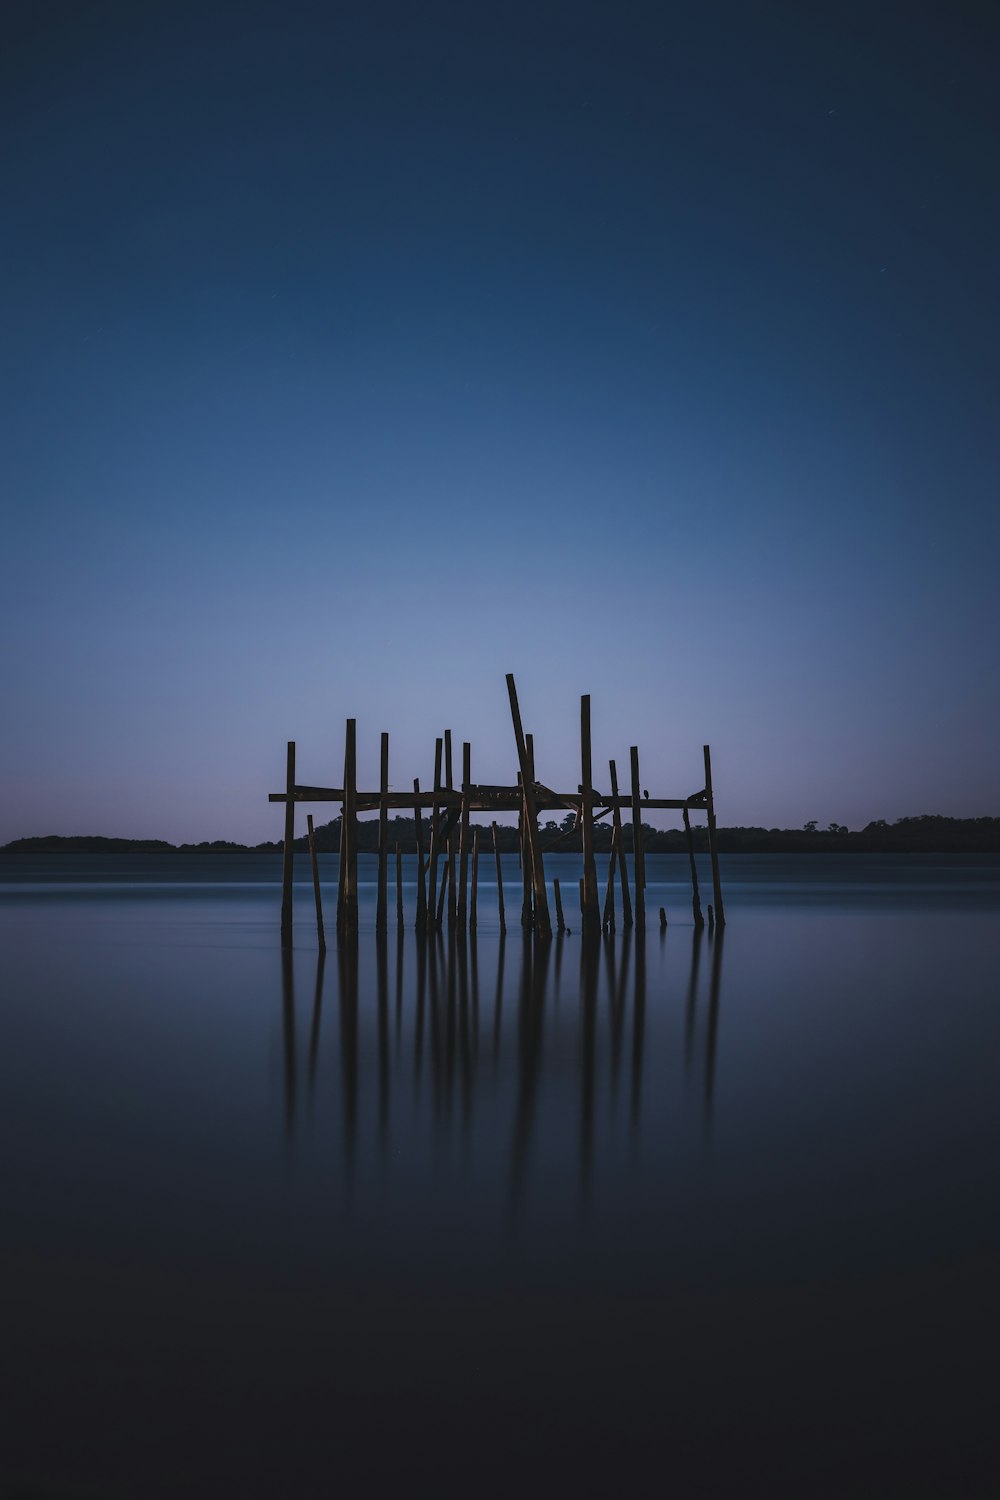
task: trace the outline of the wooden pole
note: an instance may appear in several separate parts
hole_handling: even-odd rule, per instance
[[[389,750],[389,736],[384,731],[381,735],[379,828],[378,839],[378,869],[376,931],[380,936],[387,932],[387,899],[388,813],[387,805]]]
[[[479,848],[479,831],[478,826],[473,832],[470,905],[469,916],[469,926],[471,931],[476,930],[477,920],[478,868]]]
[[[645,879],[641,819],[641,804],[638,753],[637,747],[633,746],[630,750],[632,808],[633,822],[634,877],[635,895],[635,920],[637,929],[641,932],[645,929]]]
[[[716,823],[712,779],[710,746],[704,745],[705,784],[709,843],[713,885],[715,923],[720,928],[725,925],[725,918],[718,858],[716,831]]]
[[[471,786],[471,747],[469,742],[463,742],[462,799],[460,841],[459,881],[457,908],[457,916],[458,926],[465,928],[467,921],[469,846],[469,802]]]
[[[565,923],[561,896],[560,883],[558,879],[554,879],[553,885],[557,924],[557,932],[562,934],[565,930]]]
[[[336,918],[336,930],[338,934],[342,929],[343,923],[344,897],[346,874],[345,829],[346,821],[342,804],[338,865],[338,888]]]
[[[590,694],[581,695],[581,765],[582,779],[581,802],[582,840],[584,875],[583,931],[591,935],[600,931],[601,923],[596,867],[593,844],[593,801]]]
[[[615,903],[614,888],[616,865],[618,854],[618,831],[613,826],[612,833],[612,838],[602,924],[610,932],[615,932]]]
[[[416,802],[414,810],[415,834],[417,869],[416,918],[415,926],[419,930],[425,927],[427,907],[423,841],[423,829],[420,805]],[[413,779],[415,797],[419,796],[419,779]]]
[[[437,871],[440,848],[440,808],[435,796],[441,791],[442,741],[438,737],[435,742],[434,781],[435,800],[432,809],[430,855],[427,908],[427,920],[429,929],[435,925],[435,911],[437,891]]]
[[[344,824],[344,840],[346,855],[346,869],[344,895],[343,928],[346,933],[356,932],[358,923],[357,807],[356,732],[356,721],[349,718],[346,722],[344,794],[343,810]]]
[[[522,884],[521,926],[527,930],[531,928],[533,919],[532,899],[531,867],[527,839],[527,825],[524,800],[523,779],[518,771],[517,780],[522,799],[518,819],[519,862]]]
[[[660,931],[666,931],[668,924],[665,907],[660,907],[659,911],[660,925]]]
[[[685,807],[682,813],[688,851],[692,886],[692,905],[694,924],[697,929],[703,928],[705,924],[701,906],[697,867],[692,830],[688,811]]]
[[[612,758],[609,763],[613,802],[613,846],[617,843],[617,855],[620,874],[623,920],[623,928],[630,929],[633,924],[633,914],[629,888],[627,864],[624,847],[623,831],[620,808],[618,802],[619,796],[616,763]]]
[[[506,678],[522,780],[522,789],[528,842],[530,847],[534,896],[534,918],[536,931],[546,937],[551,937],[551,926],[545,882],[543,861],[538,829],[534,790],[530,773],[531,769],[522,727],[513,674],[507,674]]]
[[[293,894],[294,834],[295,742],[289,741],[287,745],[286,774],[286,791],[283,856],[281,927],[281,942],[283,947],[291,947],[293,939]]]
[[[313,816],[309,813],[307,820],[308,847],[310,856],[316,911],[318,942],[320,953],[325,953],[326,947],[318,863],[314,840]]]
[[[402,869],[402,855],[400,842],[395,843],[396,891],[397,923],[399,932],[403,932],[404,918]]]
[[[495,820],[492,824],[493,844],[495,859],[498,895],[499,925],[502,934],[506,932],[503,884],[501,859],[498,844],[497,826]]]
[[[454,826],[450,823],[447,842],[448,860],[448,917],[449,925],[454,925],[457,916]],[[446,729],[444,733],[445,755],[445,782],[447,790],[453,790],[453,769],[451,729]]]

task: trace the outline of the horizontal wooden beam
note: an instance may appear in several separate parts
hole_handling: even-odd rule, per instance
[[[461,809],[462,792],[442,789],[437,792],[388,792],[386,802],[388,809],[410,810],[438,807]],[[470,812],[519,811],[523,801],[518,788],[472,786],[470,798]],[[645,798],[641,800],[641,810],[700,810],[703,806],[703,793],[685,799]],[[545,789],[536,794],[537,811],[574,810],[581,800],[577,794],[557,794]],[[343,789],[295,785],[293,801],[298,802],[343,802]],[[593,807],[608,810],[632,807],[632,799],[628,796],[616,797],[594,793]],[[380,793],[357,792],[357,811],[374,811],[380,808]],[[272,803],[285,803],[287,793],[270,793],[267,800]]]

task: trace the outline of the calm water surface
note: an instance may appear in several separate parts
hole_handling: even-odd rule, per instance
[[[11,1495],[302,1496],[345,1494],[995,1495],[996,1318],[1000,1239],[995,1173],[1000,1132],[1000,859],[731,857],[723,862],[729,921],[723,938],[694,933],[682,858],[649,858],[647,903],[655,918],[643,943],[621,932],[589,953],[577,933],[541,947],[521,935],[517,866],[504,862],[509,932],[499,937],[494,884],[480,883],[478,934],[418,944],[412,929],[413,865],[406,861],[406,933],[375,942],[373,884],[364,886],[358,947],[318,954],[306,861],[298,871],[295,954],[283,961],[277,935],[280,859],[234,854],[8,859],[0,868],[3,1332],[0,1344],[0,1483]],[[574,891],[580,864],[564,855],[548,869]],[[331,930],[337,860],[322,861]]]

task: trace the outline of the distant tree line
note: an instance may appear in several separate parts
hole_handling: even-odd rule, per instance
[[[832,823],[822,830],[813,819],[801,829],[750,827],[720,827],[716,832],[721,853],[967,853],[1000,853],[1000,818],[957,819],[934,815],[903,817],[892,823],[880,819],[853,833],[844,825]],[[249,845],[220,840],[176,846],[162,840],[137,840],[81,836],[52,836],[18,839],[2,847],[5,853],[61,851],[74,852],[136,852],[149,851],[206,852],[245,849],[272,852],[282,849],[280,840]],[[549,820],[541,824],[543,849],[571,853],[581,849],[581,836],[570,813],[559,822]],[[680,853],[686,850],[684,830],[661,830],[642,824],[644,846],[647,851]],[[389,849],[398,842],[405,853],[415,850],[415,823],[409,816],[388,819]],[[341,820],[339,816],[315,829],[315,842],[319,852],[339,851]],[[378,818],[358,820],[358,848],[363,852],[378,851]],[[502,853],[516,853],[518,846],[516,825],[497,824],[498,845]],[[607,852],[612,844],[610,819],[595,824],[595,850]],[[480,852],[492,853],[491,825],[473,820],[473,826],[480,829]],[[695,848],[707,852],[707,830],[702,823],[693,826]],[[632,849],[632,824],[623,824],[624,848]],[[423,831],[425,852],[429,847],[430,821],[424,818]],[[305,835],[295,840],[295,850],[305,851],[308,846]]]

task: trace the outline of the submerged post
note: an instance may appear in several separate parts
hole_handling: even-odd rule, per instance
[[[617,845],[617,855],[621,884],[622,911],[624,928],[629,929],[633,924],[633,916],[629,888],[627,864],[624,848],[623,828],[619,803],[619,793],[616,764],[615,759],[610,759],[609,767],[613,804],[613,850]]]
[[[689,860],[692,885],[692,905],[694,924],[697,929],[703,928],[705,923],[701,908],[697,866],[695,854],[693,835],[687,806],[683,810],[683,822],[686,838]]]
[[[294,804],[295,784],[295,742],[289,741],[287,745],[285,817],[284,828],[281,920],[281,942],[284,947],[292,946],[293,917]]]
[[[565,931],[565,925],[561,894],[560,883],[558,879],[554,879],[553,885],[555,906],[556,910],[557,932],[561,934]]]
[[[634,746],[630,748],[631,784],[633,823],[634,876],[635,894],[635,919],[637,928],[641,933],[645,926],[645,879],[642,834],[638,748]]]
[[[416,920],[415,924],[418,930],[426,926],[426,912],[427,908],[423,842],[423,827],[419,800],[415,800],[414,816],[417,869]],[[414,779],[413,783],[415,799],[419,798],[420,788],[419,779]]]
[[[501,859],[498,844],[497,826],[495,820],[492,824],[493,844],[495,859],[498,895],[499,924],[502,935],[506,931],[504,898]]]
[[[321,954],[326,951],[326,946],[322,906],[320,881],[317,857],[314,840],[313,817],[310,813],[307,817],[307,832],[316,910],[317,929],[319,950]]]
[[[430,857],[427,905],[427,923],[429,929],[434,927],[437,890],[437,872],[440,850],[440,808],[437,797],[441,790],[442,738],[435,739],[434,786],[435,799],[432,807]]]
[[[584,900],[582,915],[583,932],[589,935],[599,932],[601,924],[596,868],[593,845],[593,801],[590,694],[581,695],[581,803],[582,843],[584,874],[583,880]]]
[[[356,933],[358,922],[357,806],[356,763],[356,721],[350,718],[346,721],[343,816],[343,845],[346,856],[346,867],[342,921],[344,933]]]
[[[725,916],[722,895],[717,846],[716,825],[712,779],[710,746],[704,745],[705,785],[709,843],[713,885],[715,923],[721,928],[725,925]]]
[[[471,784],[471,747],[469,742],[463,742],[462,794],[460,839],[459,884],[457,907],[457,920],[460,927],[465,927],[467,920],[468,882],[470,821],[469,816],[469,804]]]
[[[605,899],[603,913],[602,926],[612,934],[615,930],[615,905],[614,886],[618,848],[618,831],[613,826]]]
[[[376,931],[381,935],[387,932],[387,904],[388,810],[387,806],[388,788],[388,772],[389,736],[384,731],[381,735],[379,822],[378,845],[378,869]]]
[[[454,925],[457,915],[455,853],[454,842],[454,820],[450,818],[448,828],[447,851],[448,909],[448,925]],[[445,759],[445,784],[449,792],[453,790],[453,770],[451,729],[446,729],[444,733]]]
[[[506,677],[522,782],[522,792],[527,836],[531,858],[534,899],[534,918],[536,931],[547,937],[551,937],[551,927],[545,883],[543,862],[537,823],[537,814],[529,760],[523,732],[513,674],[507,674]]]

